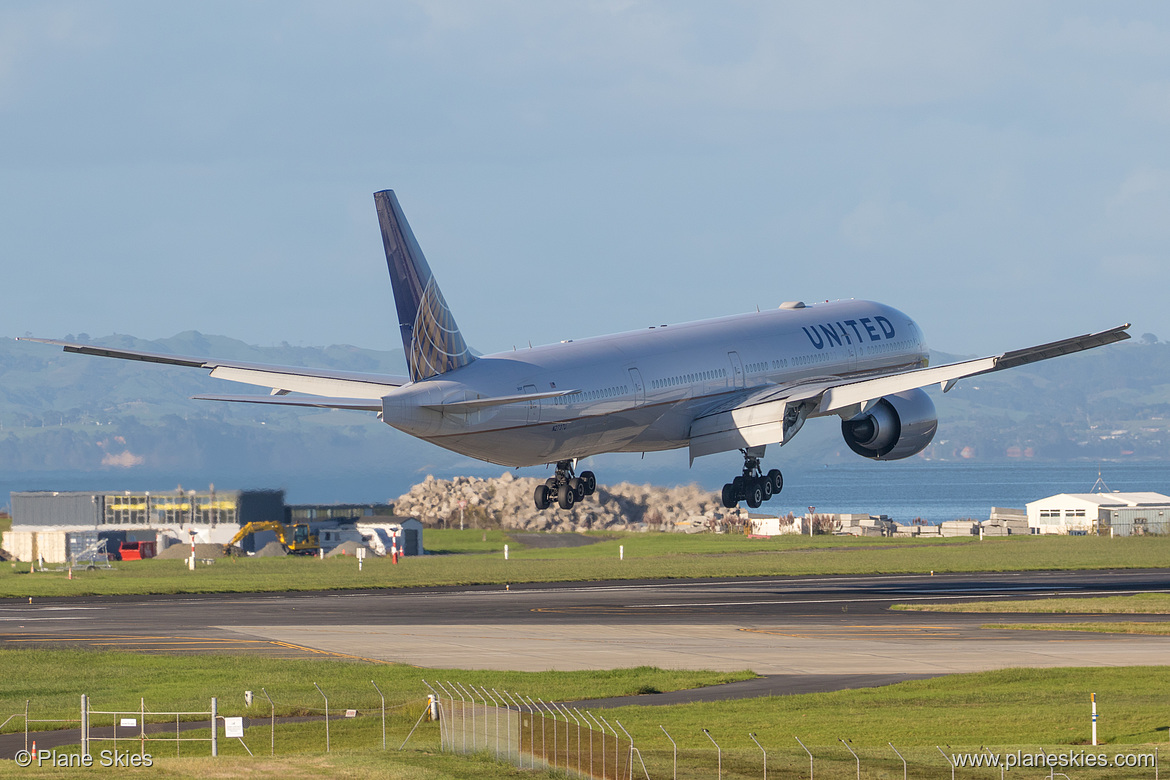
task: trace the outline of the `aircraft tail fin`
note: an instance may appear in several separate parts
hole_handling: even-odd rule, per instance
[[[393,287],[401,334],[409,368],[411,381],[419,381],[443,374],[471,363],[474,359],[434,278],[393,191],[385,190],[374,194],[388,267]]]

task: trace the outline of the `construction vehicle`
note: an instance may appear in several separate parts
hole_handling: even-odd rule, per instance
[[[273,531],[282,547],[290,554],[315,555],[319,550],[318,535],[310,532],[308,524],[296,524],[291,527],[277,521],[262,521],[245,524],[224,547],[225,554],[230,555],[232,547],[248,535],[262,531]]]

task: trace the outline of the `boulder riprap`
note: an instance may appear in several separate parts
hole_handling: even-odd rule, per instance
[[[596,492],[568,510],[553,508],[538,512],[533,501],[533,492],[542,479],[517,477],[506,471],[500,478],[455,477],[451,480],[428,477],[394,502],[394,514],[415,517],[429,527],[459,527],[460,501],[464,502],[463,519],[465,527],[490,527],[534,531],[637,530],[676,530],[676,523],[709,521],[712,526],[722,521],[729,512],[722,507],[718,496],[695,485],[670,488],[626,483],[611,485],[598,484]]]

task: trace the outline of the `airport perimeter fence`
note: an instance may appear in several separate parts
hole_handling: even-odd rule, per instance
[[[1159,780],[1157,745],[1059,746],[935,746],[855,745],[846,738],[831,744],[806,744],[797,735],[773,745],[750,732],[714,734],[704,728],[673,735],[660,725],[654,734],[633,739],[619,721],[594,712],[496,689],[459,683],[425,681],[434,693],[440,724],[440,740],[444,751],[468,754],[479,753],[510,762],[522,769],[549,770],[569,776],[605,780],[697,780],[701,778],[779,780],[888,780],[1027,777],[1072,780]]]
[[[373,680],[368,694],[351,691],[331,697],[315,683],[307,691],[283,692],[286,698],[276,699],[264,688],[245,698],[245,704],[221,708],[218,698],[207,699],[205,706],[155,710],[141,697],[136,707],[102,709],[82,693],[77,718],[37,718],[31,700],[25,702],[24,711],[10,715],[0,725],[0,730],[14,721],[23,724],[23,740],[19,731],[7,732],[9,748],[3,758],[37,761],[37,738],[41,738],[42,763],[54,760],[44,755],[46,743],[61,745],[63,738],[71,743],[57,753],[74,762],[42,765],[73,766],[82,756],[125,755],[179,756],[200,755],[288,755],[363,748],[402,749],[424,722],[438,717],[438,704],[430,697],[388,704],[381,688]],[[317,706],[310,703],[309,693],[319,698]],[[295,714],[277,716],[277,708]]]
[[[441,745],[445,751],[464,753],[485,753],[513,763],[520,768],[560,771],[570,776],[608,780],[630,780],[635,777],[651,777],[630,737],[619,721],[610,722],[603,715],[514,693],[448,681],[424,681],[434,693],[439,716]]]
[[[282,691],[276,698],[262,687],[251,705],[222,707],[216,698],[201,706],[160,710],[148,707],[145,699],[126,709],[100,708],[83,695],[77,717],[39,717],[30,702],[0,724],[0,730],[23,719],[23,731],[7,732],[6,760],[30,754],[39,736],[45,750],[45,727],[66,729],[81,749],[56,748],[65,760],[43,766],[76,766],[79,755],[118,756],[278,755],[319,754],[334,750],[371,749],[398,750],[412,741],[421,746],[439,744],[445,752],[485,755],[510,762],[519,768],[601,780],[676,780],[760,778],[778,780],[915,779],[1043,778],[1072,780],[1159,779],[1159,748],[1155,745],[942,745],[936,746],[856,745],[846,738],[827,744],[807,744],[798,736],[765,738],[745,731],[714,733],[698,726],[684,732],[640,724],[635,740],[616,717],[506,691],[461,683],[426,681],[432,696],[388,705],[381,689],[373,680],[367,693],[350,690],[331,696],[319,686]],[[229,720],[241,730],[228,732]],[[309,704],[315,695],[321,706]]]

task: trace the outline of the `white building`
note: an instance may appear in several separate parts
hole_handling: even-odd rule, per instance
[[[1152,492],[1139,492],[1129,493],[1114,492],[1108,493],[1060,494],[1026,504],[1030,532],[1034,534],[1055,534],[1074,535],[1106,533],[1111,526],[1116,535],[1131,535],[1137,533],[1166,533],[1166,523],[1170,520],[1170,496]]]

